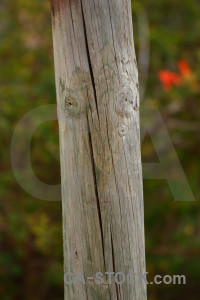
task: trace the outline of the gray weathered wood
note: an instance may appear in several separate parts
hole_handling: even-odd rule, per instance
[[[64,246],[64,271],[76,274],[81,271],[86,278],[94,276],[98,272],[122,272],[126,274],[133,272],[140,274],[145,272],[143,201],[139,122],[139,106],[138,75],[134,47],[132,25],[131,0],[51,0],[55,65],[60,141],[62,193]],[[103,299],[146,299],[146,287],[144,282],[136,281],[131,285],[125,283],[121,285],[107,283],[109,278],[105,275],[105,282],[101,285],[96,284],[95,280],[86,280],[86,284],[79,284],[65,285],[65,299]]]

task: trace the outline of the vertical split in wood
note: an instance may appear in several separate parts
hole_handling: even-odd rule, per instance
[[[139,126],[139,104],[138,77],[133,38],[131,4],[129,0],[51,0],[55,66],[59,126],[61,166],[63,221],[64,251],[64,271],[75,273],[79,272],[83,273],[85,278],[94,276],[98,272],[120,272],[126,274],[133,272],[139,275],[145,273],[144,228],[142,180]],[[116,285],[113,279],[111,285],[104,274],[104,284],[100,285],[96,284],[94,280],[86,280],[86,284],[65,284],[65,299],[79,299],[83,300],[98,299],[132,299],[141,300],[146,299],[146,287],[144,282],[137,280],[130,285],[126,282],[121,285]]]

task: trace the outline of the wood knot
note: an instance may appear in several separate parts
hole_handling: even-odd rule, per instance
[[[74,92],[68,89],[64,91],[63,92],[61,98],[61,102],[62,108],[65,114],[72,117],[79,117],[82,112],[83,112],[84,108],[84,104],[82,103],[81,103],[80,99],[78,99],[77,95],[73,93]]]
[[[61,101],[61,105],[64,112],[67,116],[74,117],[79,117],[86,112],[87,109],[92,109],[87,100],[87,96],[88,96],[87,92],[87,88],[88,84],[87,83],[77,82],[80,84],[76,86],[72,81],[72,86],[74,86],[74,88],[65,87],[67,86],[60,80],[60,85]]]
[[[118,116],[118,132],[120,136],[124,136],[127,132],[129,128],[131,122],[134,117],[135,110],[136,111],[138,111],[139,107],[139,91],[138,84],[133,83],[135,82],[131,82],[123,85],[122,86],[117,94],[115,105],[115,110]]]

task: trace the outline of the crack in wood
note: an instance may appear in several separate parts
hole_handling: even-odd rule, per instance
[[[111,242],[111,246],[112,258],[113,272],[116,273],[115,261],[114,248],[112,234],[111,230],[110,229]],[[118,300],[120,300],[121,299],[120,294],[119,292],[117,283],[115,282],[116,291],[117,299]]]
[[[93,173],[94,185],[96,197],[97,207],[99,219],[99,223],[101,235],[102,249],[102,251],[104,263],[105,270],[106,269],[105,256],[104,250],[105,252],[104,245],[103,227],[103,226],[101,214],[100,201],[99,195],[98,192],[98,186],[96,177],[95,166],[95,162],[94,158],[93,147],[92,142],[90,129],[89,122],[88,118],[87,117],[88,130],[89,142],[91,158],[91,161]]]
[[[86,48],[87,55],[89,68],[91,77],[91,81],[93,90],[94,96],[98,118],[99,120],[99,115],[97,99],[97,94],[95,84],[94,76],[92,66],[90,55],[89,47],[88,42],[86,27],[84,14],[82,0],[81,1],[81,7],[83,22],[84,33]]]

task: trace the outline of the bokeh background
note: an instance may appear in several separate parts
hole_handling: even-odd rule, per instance
[[[200,204],[199,200],[200,164],[199,154],[200,150],[200,100],[199,96],[200,80],[200,0],[133,0],[133,15],[136,52],[138,56],[142,53],[147,57],[150,50],[149,67],[139,65],[141,80],[147,84],[142,86],[142,105],[155,106],[159,108],[180,161],[196,200],[195,202],[181,201],[183,196],[180,190],[180,201],[174,201],[167,180],[144,179],[146,249],[147,271],[151,274],[185,274],[187,278],[187,285],[148,285],[149,300],[169,300],[200,299]],[[63,271],[61,202],[49,202],[36,199],[24,191],[18,184],[13,174],[10,159],[10,145],[13,131],[18,121],[29,111],[43,104],[52,104],[56,102],[50,10],[50,0],[37,0],[33,1],[21,0],[1,0],[0,5],[0,140],[0,264],[0,299],[7,300],[24,299],[35,300],[41,299],[63,300]],[[33,136],[31,147],[31,160],[34,171],[40,180],[49,184],[60,184],[58,127],[56,121],[49,121],[38,127]],[[142,162],[157,162],[158,158],[150,137],[147,133],[142,143]],[[149,28],[149,40],[141,33],[144,28]]]

